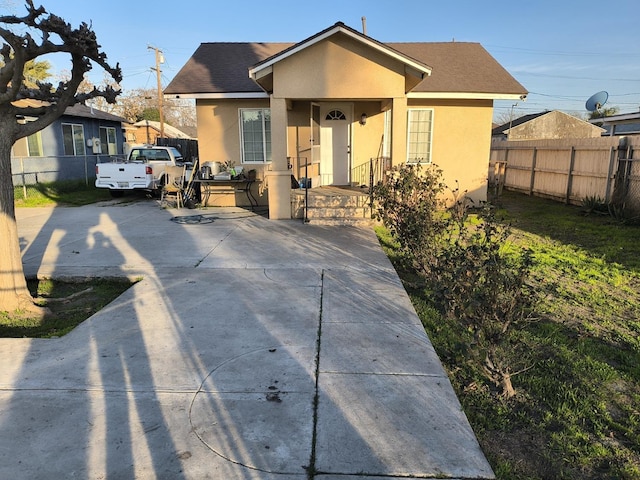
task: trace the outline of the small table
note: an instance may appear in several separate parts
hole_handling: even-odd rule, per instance
[[[227,180],[213,179],[194,179],[194,183],[200,185],[202,198],[202,204],[206,205],[211,194],[214,189],[211,187],[220,186],[228,186],[232,188],[234,192],[244,192],[251,206],[252,211],[258,206],[258,202],[253,195],[251,191],[251,187],[257,180],[250,180],[245,178],[243,179],[231,179]]]

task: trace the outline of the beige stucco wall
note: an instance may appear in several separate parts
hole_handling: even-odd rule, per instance
[[[253,188],[254,195],[261,205],[267,205],[268,183],[264,177],[269,164],[255,163],[244,164],[240,163],[241,156],[240,139],[239,108],[270,108],[269,99],[234,100],[218,99],[216,100],[198,100],[196,108],[198,132],[199,152],[199,157],[201,164],[210,161],[224,162],[230,160],[234,161],[238,165],[242,165],[245,171],[256,169],[257,177],[260,182],[259,186]],[[233,195],[225,200],[220,197],[218,205],[234,205]]]
[[[279,98],[308,99],[332,99],[383,98],[404,95],[405,80],[404,75],[404,66],[400,63],[344,36],[336,36],[327,41],[315,44],[275,64],[273,69],[274,89],[274,97]]]
[[[467,190],[469,196],[476,201],[486,201],[486,187],[490,148],[490,136],[493,110],[491,101],[444,101],[412,99],[407,102],[407,108],[432,108],[434,112],[432,159],[444,172],[444,180],[451,188],[455,188],[457,182],[462,190]],[[222,161],[233,159],[238,162],[240,157],[238,108],[269,107],[269,100],[260,100],[235,100],[199,101],[197,111],[201,161]],[[380,155],[384,123],[383,105],[390,105],[385,101],[354,101],[354,121],[352,125],[352,169],[357,167]],[[311,160],[309,119],[311,102],[302,100],[288,102],[286,138],[286,156]],[[406,110],[397,107],[396,117],[404,120],[404,127],[396,128],[393,153],[395,165],[406,161]],[[256,168],[263,183],[260,193],[262,204],[266,204],[269,182],[266,173],[268,165],[258,164],[246,164],[245,169]],[[358,121],[362,112],[367,114],[366,126],[360,125]],[[403,108],[403,101],[395,103]]]
[[[442,169],[444,182],[452,189],[456,188],[456,181],[462,191],[467,191],[467,195],[477,202],[486,200],[488,167],[490,155],[492,119],[493,110],[491,101],[439,101],[421,102],[412,100],[409,104],[409,108],[417,106],[429,106],[434,108],[433,129],[432,162]]]

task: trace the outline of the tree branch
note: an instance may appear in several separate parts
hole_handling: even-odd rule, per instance
[[[119,91],[110,86],[103,89],[94,88],[91,92],[77,93],[78,88],[84,78],[84,74],[92,69],[93,64],[100,65],[118,84],[122,79],[122,73],[118,63],[114,68],[108,63],[106,54],[101,51],[95,34],[89,24],[82,22],[78,28],[73,28],[59,16],[49,13],[42,7],[35,8],[32,0],[26,0],[27,13],[24,17],[10,16],[0,16],[0,23],[7,25],[23,25],[39,34],[39,44],[29,32],[19,34],[5,27],[0,27],[0,36],[5,41],[0,52],[6,61],[0,70],[0,105],[4,114],[36,116],[36,121],[18,125],[12,132],[13,140],[29,135],[45,127],[62,115],[67,107],[98,97],[103,97],[109,103],[115,103]],[[71,79],[59,83],[55,89],[52,84],[38,82],[35,88],[28,88],[24,82],[24,70],[26,63],[39,57],[50,53],[68,53],[72,61]],[[16,100],[29,99],[45,102],[41,108],[19,108],[12,105]],[[61,41],[57,43],[51,41],[52,35],[57,36]]]

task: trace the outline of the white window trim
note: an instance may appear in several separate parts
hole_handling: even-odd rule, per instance
[[[384,111],[383,142],[382,152],[382,156],[387,158],[391,158],[392,154],[391,143],[392,121],[392,110],[390,109]]]
[[[99,126],[99,133],[101,138],[101,130],[105,129],[106,133],[107,143],[102,146],[103,153],[113,155],[117,154],[117,131],[115,127],[103,126]],[[114,144],[108,144],[109,135],[110,130],[113,134]],[[110,145],[114,145],[113,152],[110,151],[109,148]],[[106,152],[104,151],[106,147]]]
[[[68,155],[65,151],[64,155],[67,156],[84,156],[87,154],[86,151],[86,145],[84,142],[86,142],[86,137],[84,131],[84,125],[82,124],[68,123],[64,122],[66,123],[62,123],[63,130],[65,125],[68,125],[72,127],[72,138],[73,136],[73,127],[80,127],[82,130],[83,143],[84,147],[84,153],[79,153],[76,151],[76,147],[75,140],[73,142],[73,147],[74,151],[73,155]],[[64,147],[64,129],[63,131],[63,149]]]
[[[406,139],[407,137],[406,152],[407,158],[405,159],[406,163],[414,165],[420,162],[415,161],[410,161],[408,156],[410,152],[410,114],[412,111],[425,110],[431,111],[431,128],[429,134],[429,160],[424,164],[429,164],[433,163],[433,133],[435,121],[435,112],[433,108],[424,108],[419,107],[415,108],[407,108],[407,130]]]
[[[264,114],[263,117],[263,123],[262,127],[263,139],[263,151],[264,159],[261,161],[249,161],[245,160],[244,132],[243,125],[242,113],[245,111],[259,110],[264,111],[269,111],[272,110],[268,107],[257,107],[253,108],[239,108],[238,111],[239,135],[240,135],[240,147],[241,163],[246,164],[252,164],[261,165],[268,164],[272,163],[272,160],[267,160],[266,157],[267,152],[266,143],[266,135],[264,121]]]

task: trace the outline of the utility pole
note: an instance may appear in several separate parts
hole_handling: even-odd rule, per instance
[[[155,50],[155,68],[151,68],[151,70],[155,70],[157,78],[158,107],[160,120],[160,138],[164,138],[164,124],[163,103],[163,99],[161,79],[161,71],[160,64],[164,62],[164,58],[161,51],[156,47],[148,46],[149,50]]]

